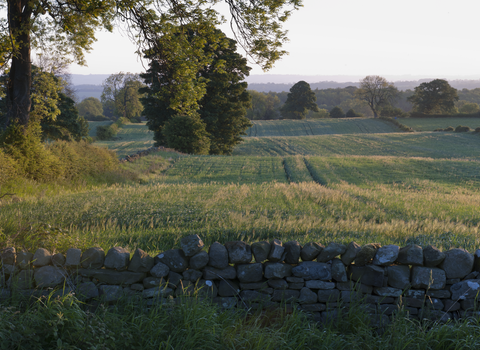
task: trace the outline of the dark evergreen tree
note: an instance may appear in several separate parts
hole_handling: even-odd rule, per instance
[[[307,82],[303,81],[299,81],[294,85],[292,87],[285,103],[281,108],[281,112],[284,119],[305,119],[309,109],[310,110],[316,112],[320,111],[316,103],[316,98],[315,93],[311,90],[310,86]]]

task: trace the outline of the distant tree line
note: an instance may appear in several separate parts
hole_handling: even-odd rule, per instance
[[[374,105],[374,109],[369,105],[368,100],[364,93],[368,78],[363,79],[357,86],[350,86],[339,88],[316,89],[311,90],[315,98],[315,102],[318,109],[309,109],[304,117],[309,119],[324,118],[374,117],[376,111],[377,115],[392,117],[406,117],[412,112],[434,113],[451,115],[456,114],[470,114],[480,112],[480,88],[456,90],[446,81],[441,79],[436,79],[429,82],[423,82],[413,90],[408,89],[404,91],[398,90],[394,84],[387,82],[384,78],[376,76],[369,76],[379,78],[378,84],[383,84],[386,91],[391,90],[389,96],[386,100]],[[252,98],[252,107],[247,110],[247,117],[251,120],[288,119],[297,119],[287,114],[284,106],[290,92],[260,92],[253,90],[247,90]],[[443,93],[442,100],[448,100],[448,107],[436,106],[432,108],[424,108],[419,96],[425,88],[439,83],[445,87],[450,87],[446,91],[455,92],[456,95]],[[426,99],[435,99],[434,95]]]

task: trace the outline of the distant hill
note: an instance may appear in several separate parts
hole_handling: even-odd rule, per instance
[[[301,80],[309,82],[312,89],[344,88],[348,86],[359,86],[359,82],[364,76],[324,76],[288,75],[254,75],[247,77],[246,81],[249,83],[248,89],[263,92],[288,92],[295,83]],[[93,97],[100,98],[103,89],[101,85],[105,79],[110,76],[107,74],[93,74],[89,75],[71,74],[71,81],[75,88],[78,102],[88,97]],[[393,81],[399,90],[412,90],[423,82],[427,82],[436,78],[401,80],[403,78],[418,78],[407,76],[385,76],[389,81]],[[480,88],[480,79],[447,79],[455,89],[471,89]]]

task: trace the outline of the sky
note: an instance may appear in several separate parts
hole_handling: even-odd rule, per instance
[[[252,63],[251,75],[267,74],[265,82],[268,82],[268,75],[356,76],[379,75],[394,80],[410,80],[424,78],[480,79],[479,42],[478,14],[480,10],[480,2],[476,0],[408,0],[396,1],[374,0],[303,0],[304,6],[294,13],[285,25],[290,41],[283,47],[290,53],[276,63],[273,69],[267,72]],[[88,67],[70,66],[70,74],[112,74],[120,71],[138,73],[145,70],[139,58],[134,54],[135,48],[126,35],[117,30],[113,33],[100,32],[92,52],[86,55]],[[331,80],[342,81],[341,76]]]

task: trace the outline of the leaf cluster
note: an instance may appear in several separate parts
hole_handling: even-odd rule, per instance
[[[413,95],[407,99],[414,105],[414,111],[427,114],[447,114],[455,112],[455,102],[459,100],[458,94],[456,89],[450,86],[450,85],[446,80],[440,79],[436,79],[429,82],[423,83],[416,87]]]

